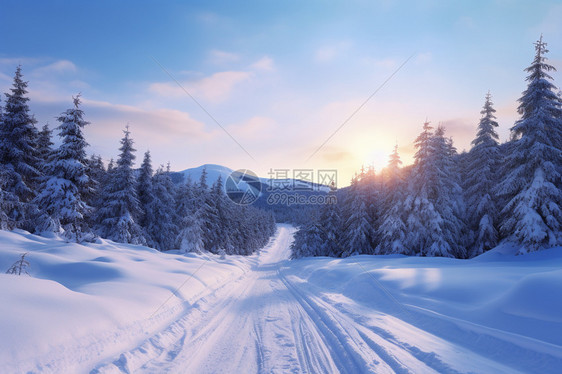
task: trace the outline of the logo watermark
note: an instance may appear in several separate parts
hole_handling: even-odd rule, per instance
[[[270,205],[284,205],[288,206],[297,205],[320,205],[335,204],[337,203],[337,199],[336,195],[332,194],[306,194],[296,193],[278,192],[274,192],[269,195],[266,202]]]
[[[241,205],[249,205],[254,203],[260,196],[262,187],[262,183],[259,177],[253,172],[247,169],[239,169],[231,173],[226,180],[224,186],[226,194],[234,203]]]
[[[255,203],[263,194],[268,205],[312,205],[337,204],[336,194],[330,193],[337,189],[337,169],[270,169],[268,173],[269,178],[260,179],[255,173],[247,169],[240,169],[231,173],[226,180],[224,186],[226,195],[235,203],[239,205],[249,205]]]
[[[328,192],[337,189],[337,170],[333,169],[320,169],[315,171],[314,169],[270,169],[268,173],[269,178],[266,191],[270,192],[289,191],[317,191]]]

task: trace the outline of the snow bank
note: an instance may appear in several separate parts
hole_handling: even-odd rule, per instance
[[[234,257],[222,261],[217,256],[169,253],[161,253],[146,247],[119,244],[102,240],[97,244],[79,245],[52,238],[44,238],[21,231],[13,232],[0,231],[0,271],[4,272],[24,252],[28,252],[27,259],[31,266],[29,270],[31,277],[0,274],[0,367],[2,372],[80,372],[100,361],[136,345],[169,323],[200,298],[207,297],[224,283],[240,277],[250,268],[251,260]]]
[[[329,305],[374,331],[404,331],[403,338],[423,342],[423,334],[431,333],[433,342],[428,343],[427,351],[438,352],[435,337],[472,351],[523,372],[558,373],[562,365],[562,247],[515,257],[516,249],[500,248],[485,255],[471,260],[393,256],[356,256],[343,259],[323,258],[309,258],[291,261],[283,270],[284,276],[317,301],[319,305]],[[450,350],[442,354],[450,355]]]

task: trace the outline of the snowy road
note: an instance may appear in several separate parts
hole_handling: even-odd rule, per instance
[[[287,261],[294,228],[280,225],[275,240],[257,256],[251,270],[242,277],[215,290],[209,295],[199,300],[180,318],[136,348],[122,354],[111,362],[98,366],[94,373],[148,372],[154,373],[367,373],[518,373],[500,354],[485,354],[487,343],[506,350],[520,349],[520,343],[509,342],[513,337],[498,331],[492,333],[484,331],[474,346],[472,328],[458,328],[464,322],[455,323],[445,316],[428,316],[427,312],[401,306],[385,289],[380,288],[380,295],[374,294],[381,306],[380,310],[368,309],[338,293],[316,292],[312,286],[290,272]],[[538,344],[538,352],[522,353],[523,357],[552,366],[562,362],[555,346],[536,341],[529,344]],[[453,342],[442,337],[452,336]],[[337,273],[332,281],[338,282]]]

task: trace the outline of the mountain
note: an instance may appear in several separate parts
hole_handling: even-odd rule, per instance
[[[188,169],[174,173],[173,180],[177,183],[184,183],[189,178],[191,178],[192,182],[198,182],[201,176],[203,169],[206,169],[207,175],[207,184],[211,185],[221,176],[224,183],[230,175],[235,171],[222,165],[210,164],[205,164],[198,167]],[[330,191],[330,187],[328,186],[292,178],[280,180],[281,179],[272,179],[269,176],[265,177],[258,177],[262,184],[262,193],[271,186],[278,186],[282,184],[286,185],[295,186],[295,191],[301,191],[312,190],[326,193]],[[243,190],[247,189],[248,185],[245,181],[240,181],[238,187]]]
[[[189,178],[191,178],[192,182],[199,182],[203,169],[206,169],[207,175],[207,183],[211,185],[221,176],[224,182],[228,177],[233,171],[233,170],[227,167],[219,165],[213,164],[205,164],[198,167],[194,168],[187,169],[176,173],[181,175],[183,178],[175,181],[180,182],[185,182]]]

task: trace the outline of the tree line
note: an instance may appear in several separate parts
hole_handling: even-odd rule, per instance
[[[296,235],[292,250],[293,257],[314,256],[344,257],[356,254],[396,254],[466,258],[475,257],[505,241],[519,247],[519,254],[562,245],[562,99],[549,73],[556,69],[547,62],[545,55],[548,51],[542,37],[535,44],[536,53],[532,64],[526,69],[528,86],[519,100],[518,112],[521,116],[512,127],[510,140],[502,144],[498,143],[497,124],[491,95],[487,93],[477,133],[469,152],[458,154],[451,139],[445,136],[445,130],[441,125],[434,129],[427,120],[415,142],[416,151],[414,164],[403,168],[396,146],[387,167],[377,176],[371,167],[355,176],[350,187],[337,192],[338,203],[319,208],[309,223],[301,226]]]
[[[37,122],[30,112],[27,85],[23,78],[21,66],[17,66],[11,90],[6,94],[4,106],[0,105],[0,229],[20,228],[37,233],[54,232],[71,241],[92,241],[99,237],[110,239],[117,242],[147,245],[159,250],[180,249],[185,252],[206,250],[214,253],[249,255],[265,245],[276,229],[273,214],[253,207],[235,205],[225,196],[221,178],[209,186],[205,170],[198,181],[188,180],[179,184],[173,183],[170,170],[161,166],[154,173],[149,150],[145,153],[140,169],[134,169],[135,151],[128,125],[124,132],[116,161],[111,160],[106,167],[99,155],[87,156],[84,129],[87,124],[79,95],[73,98],[73,106],[56,118],[59,124],[56,129],[62,143],[54,149],[52,139],[52,130],[45,124],[40,131],[36,126]]]

